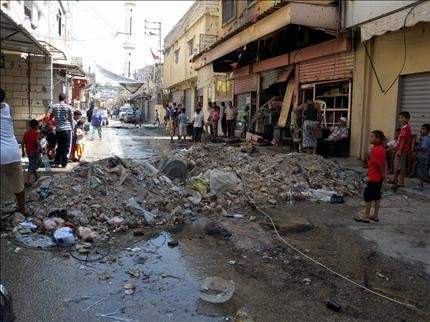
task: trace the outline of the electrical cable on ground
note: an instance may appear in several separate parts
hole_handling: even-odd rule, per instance
[[[267,218],[270,222],[274,229],[275,233],[279,240],[280,240],[291,249],[305,258],[317,265],[348,282],[361,289],[389,301],[406,307],[418,313],[427,317],[430,317],[430,314],[418,308],[414,305],[394,299],[390,297],[375,291],[345,276],[315,259],[304,253],[289,242],[281,236],[272,218],[268,213],[261,209],[246,189],[245,184],[245,177],[243,173],[240,165],[236,161],[236,165],[238,168],[236,171],[242,180],[244,196],[248,201],[256,210]]]

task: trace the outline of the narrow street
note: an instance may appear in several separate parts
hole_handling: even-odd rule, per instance
[[[146,227],[142,237],[133,236],[131,230],[113,233],[108,241],[100,241],[95,244],[96,252],[82,256],[71,248],[54,251],[32,250],[11,239],[1,238],[1,280],[5,282],[13,296],[16,321],[218,321],[236,317],[238,321],[266,321],[269,315],[271,321],[317,320],[321,321],[402,320],[421,321],[423,316],[403,306],[392,303],[361,290],[307,260],[279,241],[267,221],[253,210],[246,207],[243,218],[216,217],[199,214],[186,219],[185,223],[159,229]],[[360,198],[347,199],[345,204],[297,202],[291,205],[280,205],[268,209],[284,237],[302,251],[348,277],[373,289],[385,290],[385,294],[403,301],[413,301],[421,310],[430,311],[430,271],[428,234],[430,229],[430,219],[426,213],[430,201],[421,196],[406,193],[388,195],[383,201],[382,224],[366,225],[352,222],[351,216],[360,208]],[[87,141],[85,160],[92,162],[115,155],[139,161],[149,160],[172,149],[168,138],[158,129],[137,128],[114,121],[110,127],[103,128],[103,140]],[[200,282],[208,276],[218,276],[234,281],[236,288],[232,299],[223,304],[210,304],[200,299]],[[206,228],[208,222],[215,222],[231,234],[230,238],[208,234]],[[330,299],[343,306],[340,313],[326,309],[325,302]],[[131,283],[135,292],[131,295],[124,294],[124,287]],[[179,247],[169,247],[168,242],[173,239],[178,240]],[[307,229],[295,224],[304,222]],[[405,206],[393,207],[394,202]],[[257,221],[249,220],[255,214]],[[262,148],[257,153],[265,153]]]

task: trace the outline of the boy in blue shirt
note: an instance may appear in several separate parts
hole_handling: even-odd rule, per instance
[[[430,124],[423,124],[421,128],[420,135],[421,133],[419,145],[417,149],[417,162],[416,171],[417,175],[420,180],[420,183],[418,189],[422,191],[424,188],[424,180],[428,177],[429,173],[429,169],[430,147],[430,135],[429,137],[430,129]]]

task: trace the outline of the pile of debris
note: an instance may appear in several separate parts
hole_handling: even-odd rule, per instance
[[[177,153],[176,157],[190,164],[193,168],[191,176],[208,177],[208,172],[213,172],[213,168],[228,173],[233,173],[240,178],[245,192],[249,195],[259,204],[263,206],[268,203],[273,205],[282,202],[290,202],[294,200],[314,200],[333,202],[341,202],[344,196],[354,196],[360,192],[365,182],[365,178],[361,172],[341,167],[337,162],[324,159],[317,155],[309,155],[298,153],[283,154],[275,153],[246,153],[242,147],[211,145],[198,145],[186,150],[182,150]],[[236,206],[243,207],[242,200],[243,193],[237,193],[233,199]],[[242,186],[237,185],[238,191],[242,191]]]
[[[320,157],[294,153],[290,154],[245,153],[241,147],[213,145],[196,145],[187,150],[176,151],[166,159],[156,161],[158,168],[149,162],[137,163],[116,157],[91,163],[83,163],[75,167],[73,171],[39,178],[33,190],[28,195],[29,207],[34,215],[26,219],[16,213],[9,222],[10,226],[20,233],[37,230],[48,235],[59,236],[58,244],[73,240],[71,234],[78,235],[83,241],[91,241],[108,236],[111,231],[121,231],[129,229],[138,229],[145,225],[155,226],[182,223],[186,217],[194,217],[202,213],[209,215],[236,216],[247,206],[249,196],[262,207],[298,200],[318,200],[330,202],[339,202],[338,197],[349,196],[359,193],[365,179],[360,172],[342,168],[334,162],[325,160]]]

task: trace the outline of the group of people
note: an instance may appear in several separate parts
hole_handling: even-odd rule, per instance
[[[1,108],[0,113],[1,153],[1,191],[7,194],[13,193],[16,197],[19,212],[26,215],[24,187],[30,185],[37,180],[37,171],[39,164],[44,163],[46,167],[51,167],[50,159],[53,159],[53,167],[66,167],[69,161],[81,161],[84,152],[85,126],[86,121],[79,110],[72,111],[72,107],[67,104],[67,97],[63,94],[59,94],[59,103],[50,106],[47,113],[41,118],[31,120],[22,140],[21,151],[14,132],[12,115],[14,110],[5,102],[6,96],[4,90],[0,89]],[[91,124],[92,135],[97,131],[101,139],[101,129],[102,117],[97,107],[92,103],[87,113],[87,119]],[[28,157],[28,165],[25,177],[22,170],[21,157]]]
[[[310,98],[296,108],[291,115],[291,123],[290,128],[292,136],[294,142],[299,143],[299,146],[305,151],[312,154],[316,153],[318,148],[320,149],[321,153],[324,157],[328,157],[334,145],[342,140],[347,139],[349,133],[347,125],[347,117],[342,116],[337,120],[338,124],[334,126],[330,129],[330,134],[327,138],[323,138],[323,134],[321,125],[322,121],[322,113],[320,105]],[[300,143],[300,130],[302,133],[302,140]]]
[[[224,136],[233,139],[235,136],[235,127],[236,125],[238,112],[231,102],[227,102],[227,106],[223,101],[220,108],[216,102],[208,102],[209,115],[206,120],[202,108],[202,104],[198,102],[191,119],[191,121],[187,115],[185,107],[174,102],[172,105],[165,105],[165,122],[166,132],[170,134],[171,142],[174,142],[173,138],[177,135],[180,142],[184,142],[186,140],[188,124],[191,124],[193,129],[192,132],[192,140],[194,143],[201,142],[204,129],[206,128],[205,132],[210,132],[210,137],[213,143],[218,140],[219,124],[221,124],[221,128]],[[206,130],[209,126],[210,131]]]
[[[413,137],[410,122],[410,113],[406,111],[399,112],[399,120],[401,127],[397,137],[393,142],[386,139],[384,133],[379,130],[375,130],[370,133],[369,142],[372,146],[368,155],[367,160],[368,173],[367,178],[368,182],[363,194],[365,205],[364,211],[353,217],[357,221],[367,223],[371,221],[378,222],[382,188],[385,182],[391,182],[394,190],[405,185],[406,164],[412,160],[411,155],[415,153],[416,174],[419,179],[418,191],[424,189],[425,180],[429,177],[430,163],[430,124],[427,123],[422,125],[420,131],[420,137],[417,145],[413,145]],[[387,151],[392,151],[393,161],[393,177],[388,180]],[[373,213],[370,212],[373,207]]]

